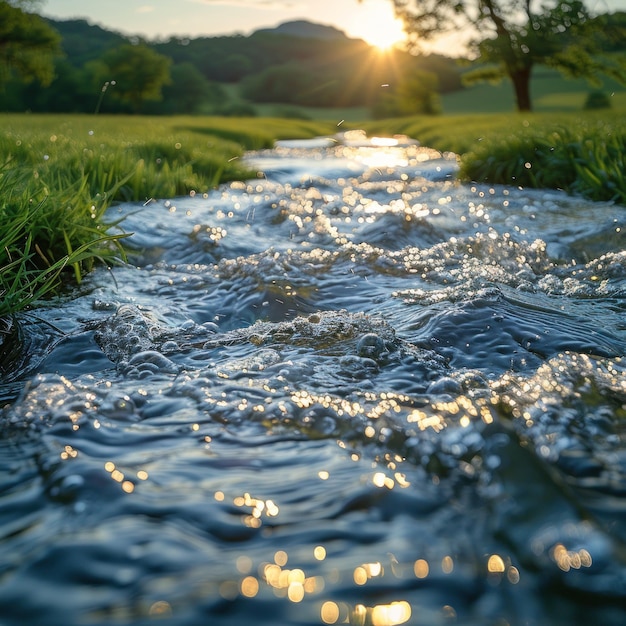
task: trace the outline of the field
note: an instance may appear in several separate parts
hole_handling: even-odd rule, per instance
[[[566,79],[556,71],[542,66],[535,69],[531,83],[531,93],[535,112],[574,112],[581,111],[589,93],[598,90],[583,79]],[[506,80],[496,85],[485,83],[473,86],[463,91],[446,94],[442,97],[443,114],[492,113],[506,113],[515,111],[513,91],[510,81]],[[614,110],[626,110],[626,87],[606,78],[600,90],[608,95]]]
[[[245,150],[270,147],[276,139],[332,135],[343,129],[363,127],[371,134],[388,135],[405,134],[441,151],[452,151],[461,155],[461,177],[469,180],[567,189],[595,200],[614,200],[626,205],[626,179],[624,161],[626,150],[626,122],[622,111],[596,113],[471,114],[430,117],[422,116],[361,123],[337,115],[325,121],[267,118],[77,116],[59,115],[1,115],[0,125],[0,318],[35,304],[72,276],[77,283],[94,263],[124,261],[123,225],[106,223],[105,209],[115,201],[146,201],[208,191],[221,182],[252,176],[239,159]]]

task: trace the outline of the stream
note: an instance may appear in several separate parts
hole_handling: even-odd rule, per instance
[[[110,209],[111,220],[124,217],[129,264],[95,270],[70,295],[2,327],[0,399],[0,626],[234,625],[277,626],[340,624],[375,626],[458,624],[472,626],[626,624],[626,220],[625,207],[588,201],[557,191],[458,183],[456,155],[438,153],[406,138],[370,138],[353,130],[333,138],[278,142],[275,149],[246,154],[258,178],[168,200],[121,204]]]

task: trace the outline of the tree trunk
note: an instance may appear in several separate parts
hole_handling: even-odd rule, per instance
[[[532,110],[530,91],[531,67],[524,67],[524,68],[512,70],[509,75],[512,81],[514,89],[517,109],[519,112]]]

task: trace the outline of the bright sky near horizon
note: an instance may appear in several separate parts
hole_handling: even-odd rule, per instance
[[[108,29],[132,35],[140,35],[151,40],[176,36],[200,37],[239,33],[246,35],[260,28],[273,27],[287,21],[302,19],[337,27],[351,37],[364,39],[370,43],[382,47],[395,43],[403,37],[400,21],[394,19],[392,0],[289,0],[41,0],[40,13],[58,19],[83,18]],[[461,53],[462,37],[458,34],[445,37],[427,49],[433,51],[452,55]],[[626,10],[626,0],[593,0],[587,4],[593,10],[599,12]]]
[[[384,47],[403,38],[401,23],[395,19],[391,0],[291,0],[43,0],[39,12],[55,19],[83,18],[108,29],[127,34],[141,35],[149,39],[166,38],[172,36],[186,36],[193,37],[240,33],[246,35],[260,28],[273,27],[287,21],[303,19],[322,24],[334,26],[351,37],[364,39],[370,43]]]

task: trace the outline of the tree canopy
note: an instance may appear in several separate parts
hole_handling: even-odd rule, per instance
[[[550,66],[571,77],[584,77],[596,83],[598,74],[608,75],[621,82],[626,82],[626,60],[623,55],[609,53],[609,44],[615,37],[623,39],[625,33],[616,20],[611,22],[611,32],[607,32],[600,21],[594,20],[582,0],[392,0],[397,13],[405,22],[409,36],[414,44],[431,39],[441,33],[469,28],[476,34],[471,44],[481,68],[467,74],[470,80],[496,80],[506,77],[511,79],[515,93],[517,109],[531,110],[530,80],[533,67],[539,64]]]
[[[161,100],[163,87],[171,82],[170,69],[171,59],[156,52],[145,44],[125,44],[109,51],[97,62],[96,77],[103,85],[115,84],[111,97],[129,104],[134,112],[139,112],[145,100]]]
[[[10,2],[0,0],[0,85],[8,80],[12,73],[16,73],[26,82],[36,79],[45,85],[49,85],[54,76],[53,55],[59,51],[60,36],[42,18],[24,10],[33,2],[14,0]]]

